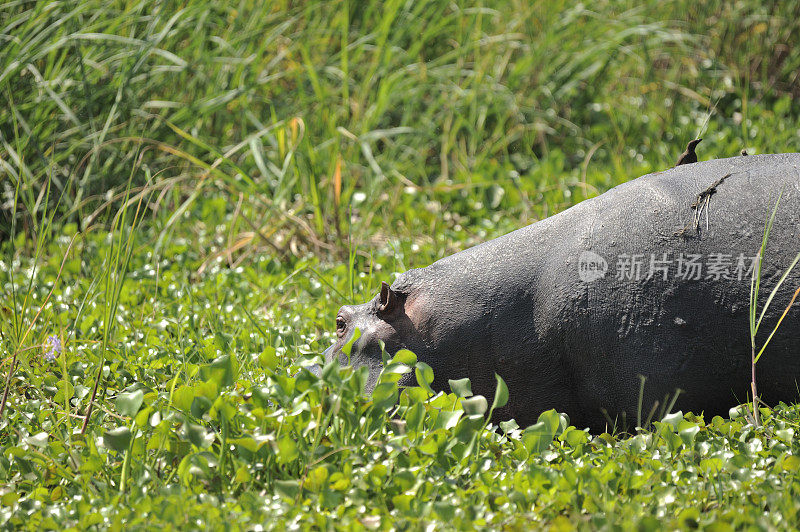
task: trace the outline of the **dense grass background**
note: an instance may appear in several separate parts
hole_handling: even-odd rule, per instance
[[[458,3],[438,1],[344,2],[5,2],[0,8],[0,366],[8,395],[0,423],[0,522],[9,527],[153,526],[234,527],[263,522],[386,528],[438,524],[523,527],[540,520],[558,527],[732,525],[782,528],[796,522],[796,411],[788,407],[766,416],[764,430],[733,420],[674,419],[631,438],[589,438],[550,415],[532,432],[484,433],[476,423],[481,401],[461,404],[453,394],[426,401],[416,392],[406,394],[402,416],[420,424],[407,430],[390,421],[392,397],[360,397],[357,373],[329,371],[321,381],[296,370],[329,344],[337,305],[369,298],[382,279],[547,216],[638,175],[671,166],[689,139],[701,135],[700,160],[749,153],[800,151],[800,5],[796,2],[540,2]],[[53,335],[64,345],[55,361],[44,360]],[[463,419],[441,415],[442,408],[465,412]],[[82,427],[93,394],[94,413]]]

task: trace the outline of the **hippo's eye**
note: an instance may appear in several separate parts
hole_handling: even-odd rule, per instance
[[[343,336],[346,329],[346,323],[343,317],[339,316],[338,316],[336,320],[336,331],[338,336],[341,337]]]

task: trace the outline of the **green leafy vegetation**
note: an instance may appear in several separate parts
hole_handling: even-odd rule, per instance
[[[488,412],[508,399],[475,397],[467,380],[450,381],[449,394],[429,392],[432,370],[406,351],[395,356],[372,395],[363,394],[364,370],[327,366],[319,378],[306,369],[331,342],[337,307],[372,297],[383,279],[557,212],[631,178],[671,166],[689,139],[703,136],[699,159],[800,150],[799,27],[795,2],[594,2],[380,2],[18,2],[0,7],[0,373],[4,387],[0,418],[0,522],[4,528],[366,528],[636,528],[783,529],[798,524],[798,407],[762,408],[755,427],[740,406],[729,420],[679,412],[629,434],[590,435],[556,412],[545,412],[531,428],[487,421]],[[421,377],[419,388],[397,389],[397,379],[411,370]]]

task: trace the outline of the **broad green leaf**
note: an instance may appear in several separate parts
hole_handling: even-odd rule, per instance
[[[454,432],[455,437],[460,441],[466,443],[482,429],[486,420],[483,415],[470,415],[462,418],[457,425]]]
[[[797,472],[800,468],[800,458],[796,455],[789,455],[782,461],[781,466],[784,470],[792,472]]]
[[[259,363],[261,367],[270,371],[274,371],[277,367],[280,361],[275,348],[271,346],[267,346],[258,357]]]
[[[551,409],[541,413],[537,421],[545,423],[548,431],[552,432],[555,435],[561,426],[562,420],[561,414],[554,410],[555,409]]]
[[[431,367],[425,363],[418,361],[416,365],[415,374],[418,385],[430,394],[435,394],[431,386],[434,379],[434,373]]]
[[[392,383],[380,383],[374,388],[372,395],[372,399],[376,407],[380,409],[385,409],[390,407],[396,403],[398,395],[398,389],[396,384]]]
[[[408,408],[405,418],[408,431],[417,432],[421,430],[425,414],[425,407],[421,402],[417,402]]]
[[[212,402],[204,396],[197,396],[192,400],[190,411],[193,416],[197,418],[202,418],[202,416],[210,410],[212,406]]]
[[[513,419],[509,420],[500,422],[499,425],[500,429],[506,434],[510,432],[519,428],[518,423]]]
[[[491,407],[491,411],[494,411],[495,409],[504,407],[508,402],[509,396],[509,392],[506,384],[504,380],[497,374],[495,374],[497,384],[493,402]]]
[[[117,395],[115,402],[116,408],[119,413],[125,416],[133,417],[139,411],[144,399],[144,393],[141,389],[136,391],[127,393],[124,392]]]
[[[580,430],[573,427],[567,427],[567,429],[558,437],[563,441],[572,447],[576,447],[579,445],[587,444],[589,440],[589,436],[586,431]]]
[[[356,341],[360,338],[361,334],[360,329],[356,328],[353,332],[350,338],[342,347],[342,351],[348,358],[348,362],[351,355],[352,348]]]
[[[414,353],[409,350],[405,349],[400,349],[394,356],[391,360],[391,363],[399,364],[403,364],[407,366],[414,366],[417,362],[417,357]]]
[[[683,442],[689,448],[693,443],[697,434],[700,432],[700,427],[696,424],[683,420],[679,425],[678,429],[678,434]]]
[[[175,391],[173,395],[173,405],[180,410],[187,412],[189,411],[195,396],[195,392],[192,386],[180,385]]]
[[[329,474],[327,467],[323,465],[320,465],[308,472],[304,486],[307,489],[313,492],[319,492],[321,488],[325,485]]]
[[[441,429],[448,430],[456,426],[459,420],[464,413],[463,410],[457,410],[455,411],[441,411],[439,412],[434,425],[434,429]]]
[[[276,451],[278,463],[284,464],[295,461],[298,457],[298,450],[296,442],[289,435],[284,435],[278,440],[276,445],[277,447]]]
[[[299,493],[300,491],[300,485],[298,480],[276,480],[274,483],[275,491],[283,498],[288,501],[294,501]]]
[[[222,355],[214,360],[209,364],[203,367],[201,371],[202,378],[207,381],[211,380],[215,382],[219,388],[223,388],[232,385],[237,375],[238,369],[238,362],[235,356],[229,355]]]
[[[413,387],[404,388],[401,394],[401,404],[406,406],[426,401],[429,396],[427,392],[423,389],[417,386]]]
[[[119,427],[117,428],[106,431],[103,436],[103,441],[105,446],[118,452],[122,452],[128,449],[132,435],[130,429],[127,427]]]
[[[26,437],[25,440],[28,444],[38,447],[44,447],[48,445],[49,434],[45,432],[40,432],[34,435]]]
[[[539,454],[548,448],[556,434],[560,424],[560,415],[554,410],[549,410],[541,414],[537,423],[525,429],[522,434],[522,441],[525,448],[532,454]]]
[[[180,435],[183,439],[190,442],[200,449],[204,449],[210,446],[213,442],[215,438],[214,433],[210,431],[206,431],[205,427],[189,422],[185,422],[182,427]]]
[[[459,397],[464,398],[471,397],[473,394],[471,390],[471,382],[469,378],[463,378],[456,380],[450,379],[448,381],[451,391]]]
[[[482,415],[488,410],[488,403],[485,397],[478,395],[473,397],[461,400],[461,404],[464,411],[467,415]]]
[[[669,425],[677,432],[680,423],[683,419],[683,414],[681,410],[677,412],[665,415],[661,422],[665,424]]]
[[[247,466],[243,465],[236,470],[234,478],[234,482],[241,484],[247,482],[249,482],[252,478]]]

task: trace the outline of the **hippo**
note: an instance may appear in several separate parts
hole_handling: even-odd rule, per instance
[[[627,419],[628,423],[666,406],[708,417],[727,414],[730,408],[749,399],[751,378],[750,299],[752,275],[762,243],[765,226],[780,197],[763,258],[758,313],[772,289],[800,251],[800,153],[727,158],[688,164],[639,177],[536,223],[399,275],[390,286],[386,282],[370,302],[341,308],[336,319],[337,341],[323,353],[326,361],[368,367],[367,392],[374,387],[381,370],[383,345],[389,354],[408,348],[435,371],[434,389],[448,391],[448,379],[470,378],[473,392],[492,398],[498,374],[505,380],[510,392],[509,404],[495,413],[498,420],[513,418],[523,427],[535,422],[541,412],[552,409],[568,414],[573,425],[598,432]],[[800,369],[800,304],[791,307],[756,367],[758,395],[767,403],[798,400]],[[765,312],[756,340],[760,348],[790,303],[800,283],[800,265],[791,272]],[[348,357],[341,351],[357,328],[361,332]],[[416,385],[413,372],[402,377],[400,386]]]

